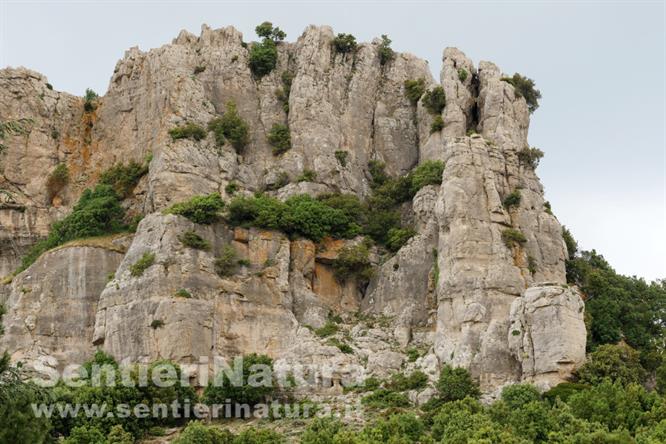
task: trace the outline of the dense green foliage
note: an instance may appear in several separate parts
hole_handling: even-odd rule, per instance
[[[271,128],[268,135],[268,140],[269,144],[273,147],[272,151],[274,155],[279,155],[287,151],[291,148],[291,144],[290,131],[288,126],[283,124],[274,124]]]
[[[283,41],[286,37],[286,33],[278,27],[273,27],[271,22],[266,21],[255,27],[255,31],[258,36],[265,39],[270,39],[276,42],[279,41]]]
[[[544,155],[543,151],[537,148],[533,147],[526,147],[517,153],[520,164],[527,166],[532,169],[536,169],[541,159]]]
[[[477,398],[481,395],[477,384],[472,379],[468,371],[461,368],[456,368],[446,365],[442,369],[436,385],[438,392],[437,400],[441,402],[447,402],[461,400],[468,397]]]
[[[426,87],[424,78],[417,79],[407,80],[404,82],[405,94],[410,101],[415,106],[421,98],[425,92]]]
[[[116,193],[122,198],[128,197],[132,192],[141,178],[148,173],[148,163],[140,164],[134,161],[130,161],[127,165],[120,163],[115,164],[110,168],[104,171],[100,176],[98,183],[112,186]]]
[[[261,195],[253,197],[241,197],[233,199],[228,206],[227,220],[233,225],[261,227],[271,229],[278,229],[292,235],[302,236],[317,241],[326,236],[345,238],[353,237],[360,232],[360,228],[350,215],[346,214],[343,210],[332,207],[323,202],[308,195],[300,195],[292,197],[283,202],[271,197]]]
[[[593,350],[601,344],[614,344],[622,340],[641,353],[641,362],[647,371],[654,371],[660,364],[664,350],[664,344],[666,337],[666,281],[661,280],[648,283],[638,277],[628,277],[617,274],[604,258],[595,251],[577,251],[577,242],[566,229],[563,233],[568,248],[569,258],[566,263],[567,281],[578,286],[585,295],[585,299],[588,333],[588,349]]]
[[[440,86],[436,86],[436,87],[428,91],[423,95],[422,102],[424,106],[430,114],[436,115],[441,114],[444,108],[446,103],[446,99],[444,89]]]
[[[626,344],[605,344],[600,346],[588,356],[588,359],[584,365],[575,372],[579,383],[591,385],[598,384],[607,379],[613,382],[617,382],[623,385],[634,384],[640,384],[645,380],[646,373],[641,365],[640,358],[640,354]]]
[[[213,193],[203,196],[196,196],[187,201],[174,204],[169,209],[165,210],[165,214],[174,214],[183,216],[196,223],[201,224],[210,224],[216,222],[220,216],[220,212],[224,207],[224,203],[218,193]]]
[[[511,77],[505,77],[500,79],[512,85],[517,96],[522,97],[526,100],[530,114],[532,113],[538,108],[539,104],[538,102],[541,97],[540,91],[536,89],[534,81],[517,73],[516,73]]]
[[[242,357],[242,370],[238,376],[243,379],[236,381],[230,379],[226,372],[222,371],[216,376],[215,385],[212,380],[203,392],[203,401],[210,404],[224,404],[228,399],[233,403],[254,405],[260,402],[275,390],[274,382],[269,374],[254,366],[268,366],[271,370],[273,367],[273,362],[271,358],[264,355],[250,354]],[[234,369],[235,365],[230,364],[231,368]],[[252,381],[251,385],[248,381]]]
[[[238,154],[242,153],[245,147],[249,142],[249,125],[240,117],[235,103],[230,101],[226,105],[226,110],[222,116],[212,119],[208,124],[208,130],[213,132],[217,147],[222,147],[227,139]]]
[[[277,63],[277,47],[276,43],[283,40],[287,35],[277,27],[273,27],[271,22],[264,22],[256,27],[255,30],[258,36],[263,38],[262,42],[254,44],[250,47],[249,62],[249,66],[253,74],[258,78],[260,78],[270,73],[275,67]]]
[[[70,214],[63,219],[53,224],[47,238],[39,242],[23,257],[21,265],[18,271],[23,271],[29,266],[44,252],[72,240],[121,232],[128,228],[123,221],[125,213],[120,204],[120,198],[110,185],[98,185],[92,190],[86,189]]]
[[[356,38],[350,34],[340,33],[333,39],[333,46],[335,50],[339,53],[346,53],[355,52],[357,48]]]
[[[297,182],[314,182],[316,179],[317,175],[315,171],[308,169],[304,169],[302,173],[296,178]]]
[[[206,136],[206,130],[202,127],[195,123],[189,122],[185,124],[175,127],[169,130],[169,134],[173,141],[181,139],[191,139],[197,141],[204,139]]]
[[[388,37],[387,35],[381,35],[381,42],[378,48],[378,52],[380,61],[380,65],[384,65],[391,61],[395,58],[395,53],[390,46],[392,41]]]

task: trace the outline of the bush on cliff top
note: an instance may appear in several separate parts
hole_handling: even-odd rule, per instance
[[[512,85],[517,96],[522,97],[526,100],[529,112],[533,113],[539,106],[538,100],[542,97],[540,92],[537,88],[536,90],[534,81],[517,73],[516,73],[511,77],[503,77],[501,80],[506,82]]]

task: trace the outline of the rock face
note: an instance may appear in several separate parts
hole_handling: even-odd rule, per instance
[[[420,101],[414,106],[405,95],[404,81],[422,78],[427,88],[437,86],[425,61],[404,53],[382,66],[377,49],[379,41],[360,44],[356,53],[335,53],[332,28],[309,26],[294,43],[279,43],[277,67],[259,80],[248,68],[249,52],[241,34],[232,27],[214,30],[204,26],[199,37],[183,31],[171,44],[145,52],[132,47],[117,64],[107,91],[87,113],[82,99],[52,90],[43,75],[21,68],[0,70],[0,276],[15,270],[27,249],[47,234],[49,225],[67,214],[84,189],[94,184],[102,171],[117,162],[140,161],[152,153],[148,173],[124,203],[129,213],[145,215],[127,249],[74,246],[47,253],[0,290],[0,299],[9,309],[0,348],[8,348],[15,358],[30,361],[50,353],[67,363],[83,361],[99,346],[120,360],[143,361],[165,358],[192,365],[202,356],[266,353],[285,362],[329,363],[344,378],[343,364],[359,364],[367,374],[386,375],[406,368],[406,349],[416,346],[427,354],[414,363],[434,378],[440,364],[468,367],[487,393],[515,381],[528,380],[547,386],[561,381],[584,360],[585,333],[581,297],[566,285],[564,263],[566,252],[560,225],[544,203],[543,189],[532,167],[521,162],[518,153],[527,146],[528,106],[491,62],[475,64],[456,48],[445,48],[440,83],[445,92],[444,129],[430,134],[433,118]],[[441,185],[424,187],[402,210],[418,233],[394,255],[379,258],[373,250],[376,272],[367,288],[335,278],[331,264],[348,241],[327,240],[320,245],[273,231],[196,224],[180,216],[161,214],[165,207],[196,195],[218,192],[227,199],[227,185],[234,181],[242,195],[264,190],[282,200],[297,194],[353,193],[363,198],[370,194],[368,160],[383,161],[389,174],[404,175],[421,162],[434,159],[446,162]],[[248,124],[250,142],[240,155],[228,144],[217,148],[212,134],[202,140],[172,140],[167,131],[188,121],[203,125],[224,112],[231,101]],[[353,353],[344,353],[328,339],[320,339],[308,329],[322,327],[332,315],[342,316],[344,326],[336,337],[348,341]],[[280,156],[273,155],[266,135],[275,123],[289,124],[292,148]],[[232,248],[242,264],[227,277],[217,273],[215,260],[225,248]],[[68,166],[71,179],[61,190],[48,189],[46,174],[62,163]],[[205,252],[184,246],[178,237],[192,229],[212,246]],[[502,233],[509,228],[522,232],[525,242],[507,247]],[[154,254],[154,264],[138,275],[131,268],[145,253]],[[522,195],[519,205],[506,208],[502,201],[515,190]],[[306,169],[315,173],[310,182],[295,182]],[[287,97],[284,79],[292,78]],[[293,184],[277,184],[284,176]]]

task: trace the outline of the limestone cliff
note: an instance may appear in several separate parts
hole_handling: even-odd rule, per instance
[[[117,162],[140,161],[152,152],[148,173],[124,203],[130,214],[145,215],[132,239],[66,245],[45,254],[0,289],[0,300],[8,307],[0,349],[8,348],[14,358],[29,361],[52,354],[66,362],[79,362],[97,346],[121,360],[140,361],[167,358],[190,364],[202,356],[265,352],[285,362],[344,364],[357,362],[370,374],[389,374],[409,366],[421,367],[434,376],[437,365],[446,364],[468,367],[487,393],[509,382],[525,380],[551,385],[563,379],[584,360],[585,338],[582,303],[575,289],[566,287],[564,264],[566,252],[559,223],[544,204],[543,189],[533,170],[517,154],[528,145],[529,107],[494,64],[482,61],[477,67],[458,49],[445,49],[439,84],[432,78],[427,62],[409,54],[397,54],[388,64],[380,64],[377,41],[361,44],[355,53],[336,53],[331,43],[335,35],[329,27],[308,27],[295,43],[279,42],[277,68],[258,80],[248,68],[248,46],[235,28],[211,29],[204,26],[199,37],[183,31],[171,44],[145,52],[132,47],[116,65],[108,89],[93,112],[85,112],[83,99],[52,90],[44,76],[23,68],[0,70],[0,122],[6,125],[0,155],[0,274],[11,274],[30,245],[47,235],[49,224],[67,214],[84,188],[93,185],[102,171]],[[226,186],[233,180],[244,194],[266,189],[281,199],[300,193],[344,192],[366,197],[370,191],[368,161],[381,160],[390,174],[401,176],[423,161],[435,159],[446,162],[441,185],[423,187],[405,209],[418,233],[395,254],[374,257],[377,271],[364,292],[354,282],[340,283],[333,275],[331,261],[346,242],[329,240],[320,245],[273,231],[231,228],[222,223],[202,227],[180,216],[161,214],[171,204],[202,194],[217,192],[227,199]],[[204,125],[234,101],[250,128],[250,143],[241,155],[228,146],[218,150],[211,134],[201,141],[171,139],[168,130],[189,121]],[[422,78],[427,89],[441,84],[446,94],[443,130],[431,133],[433,118],[421,101],[414,106],[405,95],[405,81]],[[321,327],[332,313],[343,316],[353,353],[343,353],[306,327]],[[215,272],[213,252],[230,243],[246,265],[234,276],[222,277]],[[280,156],[273,155],[266,136],[274,123],[287,123],[293,148]],[[59,163],[67,164],[72,180],[54,197],[46,190],[47,174]],[[192,229],[213,246],[210,252],[182,248],[177,236]],[[133,276],[129,268],[146,251],[155,253],[155,263],[140,276]],[[288,114],[278,96],[285,71],[293,76],[288,97]],[[511,248],[502,238],[507,228],[519,230],[527,240]],[[506,208],[502,201],[515,190],[521,190],[520,205]],[[407,363],[406,350],[415,347],[425,352],[415,363]],[[306,169],[317,173],[312,182],[294,180]],[[173,297],[179,289],[187,289],[192,298]],[[338,151],[348,152],[344,165],[335,157]],[[295,183],[277,184],[284,173]],[[367,325],[367,317],[381,318],[382,322]],[[153,328],[157,319],[165,327]]]

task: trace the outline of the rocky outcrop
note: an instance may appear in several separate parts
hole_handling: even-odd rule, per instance
[[[82,99],[52,90],[43,76],[23,68],[0,70],[0,121],[4,126],[0,156],[0,273],[14,271],[26,250],[47,233],[50,223],[66,215],[84,188],[94,184],[102,171],[117,162],[141,161],[151,154],[148,174],[124,202],[130,213],[145,215],[125,253],[80,245],[49,252],[0,291],[9,308],[3,344],[18,358],[30,360],[49,352],[76,363],[98,346],[123,361],[149,361],[162,358],[189,364],[204,356],[267,353],[279,362],[332,363],[339,378],[349,376],[346,364],[360,364],[366,373],[383,376],[408,368],[422,368],[434,378],[441,363],[467,367],[488,393],[510,382],[528,380],[547,386],[562,380],[582,361],[585,339],[581,299],[572,289],[564,289],[566,251],[559,222],[544,205],[543,189],[532,167],[521,163],[518,153],[527,146],[529,108],[493,63],[482,62],[476,67],[459,49],[445,48],[439,84],[433,79],[426,61],[398,52],[390,63],[380,64],[377,41],[359,44],[358,51],[344,54],[334,51],[332,28],[309,26],[294,43],[279,42],[277,66],[270,74],[257,79],[248,68],[249,51],[241,33],[231,27],[215,30],[204,26],[199,37],[183,31],[172,43],[146,52],[132,47],[116,65],[107,93],[96,101],[96,109],[85,111]],[[273,231],[195,224],[182,217],[162,214],[163,208],[196,195],[218,192],[227,200],[227,185],[234,181],[241,195],[263,190],[281,199],[303,193],[351,192],[362,198],[370,194],[368,160],[384,161],[388,173],[401,176],[423,161],[437,159],[446,163],[441,185],[424,187],[400,211],[417,232],[395,255],[371,251],[376,273],[367,287],[336,278],[332,265],[342,247],[361,240],[326,240],[319,244]],[[218,148],[211,133],[202,140],[172,140],[167,131],[188,121],[202,125],[224,112],[231,101],[249,127],[249,143],[239,154],[228,143]],[[441,85],[446,95],[443,130],[431,133],[432,116],[420,102],[414,106],[405,95],[404,81],[422,78],[427,89]],[[292,148],[274,156],[266,136],[275,123],[289,124]],[[46,176],[59,162],[68,165],[70,182],[55,194],[46,189]],[[312,331],[338,315],[343,322],[334,339],[317,337]],[[209,242],[209,250],[186,247],[178,238],[190,229]],[[220,273],[215,261],[230,247],[237,255],[233,273]],[[510,246],[502,238],[507,228],[521,232],[526,241]],[[146,254],[154,255],[153,263],[140,273],[132,268]],[[513,192],[520,192],[520,204],[506,208],[502,201]],[[408,364],[405,351],[417,346],[424,356]],[[313,171],[308,182],[295,180],[306,170]],[[285,77],[293,79],[285,104]],[[77,291],[68,291],[71,278],[76,280]],[[61,309],[78,313],[67,319]],[[71,301],[53,307],[53,301]]]
[[[100,294],[118,266],[123,256],[122,240],[117,240],[107,246],[67,246],[44,254],[27,270],[15,277],[11,284],[8,297],[5,302],[8,312],[3,319],[5,335],[0,338],[0,349],[9,351],[13,360],[26,362],[30,366],[40,359],[47,359],[44,364],[55,365],[61,371],[68,363],[81,363],[90,357],[96,348],[91,341]]]
[[[542,387],[549,387],[560,382],[584,362],[586,349],[584,319],[584,306],[580,296],[575,288],[556,285],[529,287],[521,297],[512,303],[510,317],[509,347],[516,358],[521,364],[523,379]]]

